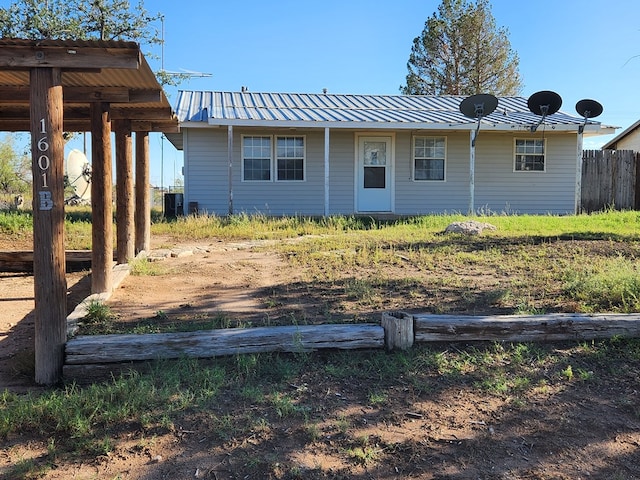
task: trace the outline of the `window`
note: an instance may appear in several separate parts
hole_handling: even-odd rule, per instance
[[[277,152],[276,156],[277,162],[277,181],[289,180],[300,181],[304,180],[304,137],[277,137],[276,143],[277,147]]]
[[[243,139],[243,179],[247,181],[267,181],[271,180],[271,137],[266,136],[245,136]]]
[[[544,139],[515,139],[515,171],[545,171],[545,143]]]
[[[414,180],[419,181],[444,181],[445,177],[446,137],[414,137]]]
[[[304,181],[305,141],[304,136],[291,136],[275,137],[275,145],[272,136],[242,136],[243,181],[272,181],[272,172],[275,172],[275,180],[280,181]]]

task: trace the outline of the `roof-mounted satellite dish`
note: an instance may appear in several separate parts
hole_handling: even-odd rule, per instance
[[[584,128],[587,123],[589,118],[593,118],[599,116],[603,111],[603,106],[598,102],[594,100],[590,99],[584,99],[577,102],[576,107],[576,111],[584,118],[584,122],[579,128],[579,133],[583,133]]]
[[[485,116],[490,115],[497,108],[498,100],[495,96],[488,94],[478,94],[476,95],[470,96],[462,100],[459,107],[462,114],[469,118],[477,119],[478,122],[475,134],[472,141],[472,146],[475,145],[475,140],[479,131],[481,119]]]
[[[540,124],[542,123],[547,116],[556,113],[560,108],[562,104],[562,99],[559,94],[552,91],[540,91],[533,94],[529,97],[527,102],[529,110],[533,113],[541,116],[540,121],[535,125],[531,127],[531,132],[535,132]]]

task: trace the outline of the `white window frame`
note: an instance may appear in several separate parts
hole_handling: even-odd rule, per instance
[[[272,182],[274,177],[273,166],[273,137],[270,135],[261,135],[258,134],[254,135],[242,135],[241,140],[242,144],[241,145],[242,170],[241,174],[243,182]],[[270,143],[269,150],[270,157],[269,158],[269,179],[247,179],[245,176],[245,161],[247,160],[247,156],[245,152],[245,140],[248,138],[269,138]]]
[[[257,134],[253,135],[247,134],[241,136],[241,151],[242,165],[241,178],[243,182],[258,182],[262,183],[271,182],[289,183],[298,182],[305,182],[307,178],[306,168],[307,162],[306,145],[307,147],[306,135],[265,135]],[[277,157],[277,143],[279,138],[302,138],[303,142],[302,170],[303,180],[294,179],[290,180],[278,178],[278,161],[280,158],[285,159],[288,157]],[[270,142],[269,157],[269,174],[270,178],[268,180],[254,179],[245,179],[245,161],[247,158],[245,152],[245,138],[269,138]],[[294,157],[297,159],[301,157]]]
[[[426,182],[446,182],[447,161],[448,145],[447,136],[439,135],[416,135],[412,137],[412,180],[419,183]],[[442,179],[416,179],[416,160],[443,160],[443,174]],[[430,157],[426,156],[417,157],[416,152],[416,141],[419,139],[440,139],[444,140],[444,158],[436,157]]]
[[[547,150],[547,138],[514,138],[513,149],[513,171],[516,173],[542,173],[546,172],[547,162],[546,154]],[[542,142],[542,154],[543,170],[538,170],[532,169],[530,170],[517,168],[519,164],[518,160],[518,156],[539,156],[541,155],[535,152],[526,152],[518,153],[518,141],[529,142]],[[537,145],[533,145],[534,150]]]
[[[284,182],[288,183],[295,182],[305,182],[307,177],[306,174],[306,146],[307,144],[305,135],[275,135],[273,144],[274,146],[274,180],[277,182]],[[303,142],[302,146],[303,150],[301,159],[302,161],[302,171],[303,179],[278,179],[278,162],[281,158],[285,160],[289,157],[278,157],[277,152],[278,147],[277,144],[279,139],[283,139],[286,138],[301,138]],[[301,157],[290,157],[298,159]]]

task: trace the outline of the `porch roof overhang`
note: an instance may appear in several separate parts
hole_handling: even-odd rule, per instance
[[[297,128],[302,129],[318,128],[377,130],[458,131],[471,131],[477,129],[477,121],[463,116],[458,107],[465,96],[413,96],[260,93],[246,92],[214,92],[180,91],[176,111],[182,128],[217,127]],[[497,110],[481,120],[481,129],[499,132],[527,132],[540,121],[540,117],[529,111],[526,97],[500,97]],[[590,120],[585,123],[583,119],[560,111],[546,117],[542,126],[546,132],[577,133],[584,125],[584,136],[614,134],[615,128]],[[179,134],[169,138],[178,149],[182,144]]]
[[[0,39],[0,131],[30,131],[30,69],[35,68],[60,68],[63,91],[64,131],[83,132],[91,130],[90,105],[96,102],[110,103],[110,120],[129,120],[133,131],[162,132],[179,132],[178,122],[165,94],[141,52],[138,44],[133,42],[117,41],[44,40]]]

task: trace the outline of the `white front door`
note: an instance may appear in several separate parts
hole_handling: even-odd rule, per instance
[[[358,212],[392,212],[393,145],[392,137],[362,136],[358,138],[358,156],[356,177],[357,185],[356,191]]]

